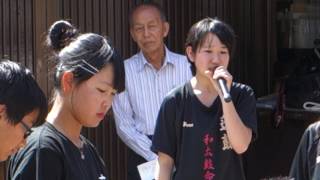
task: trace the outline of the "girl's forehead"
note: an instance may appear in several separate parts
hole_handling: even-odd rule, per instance
[[[97,73],[94,77],[95,80],[96,78],[96,81],[101,82],[106,82],[110,84],[112,84],[112,81],[114,77],[114,69],[112,64],[107,64],[106,66],[101,69],[99,73]]]
[[[211,33],[209,33],[203,38],[205,39],[203,39],[201,44],[199,44],[199,49],[202,48],[220,47],[226,47],[215,34]]]

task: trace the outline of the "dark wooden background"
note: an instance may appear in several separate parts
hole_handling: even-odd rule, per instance
[[[138,49],[132,41],[128,30],[128,11],[143,0],[0,0],[0,58],[7,58],[21,63],[32,69],[37,80],[46,94],[50,97],[52,88],[52,68],[54,63],[49,60],[44,44],[47,29],[55,20],[62,19],[69,20],[79,28],[81,32],[93,32],[108,36],[124,58],[131,57]],[[217,17],[229,23],[235,30],[238,42],[236,55],[232,60],[230,70],[236,80],[250,85],[255,90],[257,97],[273,92],[273,64],[276,52],[275,41],[275,0],[155,0],[163,6],[171,26],[170,32],[166,41],[169,48],[177,52],[184,53],[184,43],[188,30],[192,24],[204,17]],[[126,148],[117,136],[111,114],[97,129],[84,129],[84,134],[95,143],[108,165],[111,179],[116,180],[126,180],[125,174],[126,156]],[[1,163],[0,168],[0,179],[5,177],[5,163]]]

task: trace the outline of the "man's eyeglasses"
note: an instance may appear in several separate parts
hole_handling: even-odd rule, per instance
[[[22,121],[20,122],[25,130],[24,137],[25,140],[33,131],[27,124]]]

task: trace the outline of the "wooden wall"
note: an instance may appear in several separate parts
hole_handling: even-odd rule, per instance
[[[14,61],[20,62],[32,69],[39,83],[49,98],[52,90],[52,78],[51,71],[54,64],[48,56],[44,44],[47,29],[56,19],[68,19],[79,28],[81,32],[93,32],[108,36],[125,59],[137,51],[136,45],[132,42],[128,29],[128,11],[143,0],[0,0],[0,58],[8,58]],[[177,52],[184,53],[184,41],[189,28],[192,24],[204,17],[217,17],[229,23],[234,28],[238,38],[237,51],[235,56],[231,63],[230,69],[236,80],[251,85],[258,96],[269,94],[272,90],[272,65],[275,60],[275,30],[274,0],[269,1],[263,0],[155,0],[163,6],[171,26],[170,32],[166,41],[169,48]],[[97,129],[84,129],[84,134],[90,138],[97,146],[108,166],[111,179],[116,180],[125,180],[126,148],[118,138],[114,126],[114,121],[111,114]],[[4,162],[0,170],[0,179],[4,177]]]

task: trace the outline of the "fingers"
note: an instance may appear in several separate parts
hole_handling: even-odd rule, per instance
[[[216,68],[213,75],[213,79],[216,80],[219,78],[223,78],[224,79],[228,82],[228,80],[231,80],[231,82],[233,78],[232,76],[227,70],[225,67],[221,66],[220,66]]]
[[[230,90],[233,79],[232,75],[231,75],[225,67],[221,66],[220,66],[216,68],[213,75],[213,78],[216,82],[219,78],[223,78],[225,80],[229,90]]]

